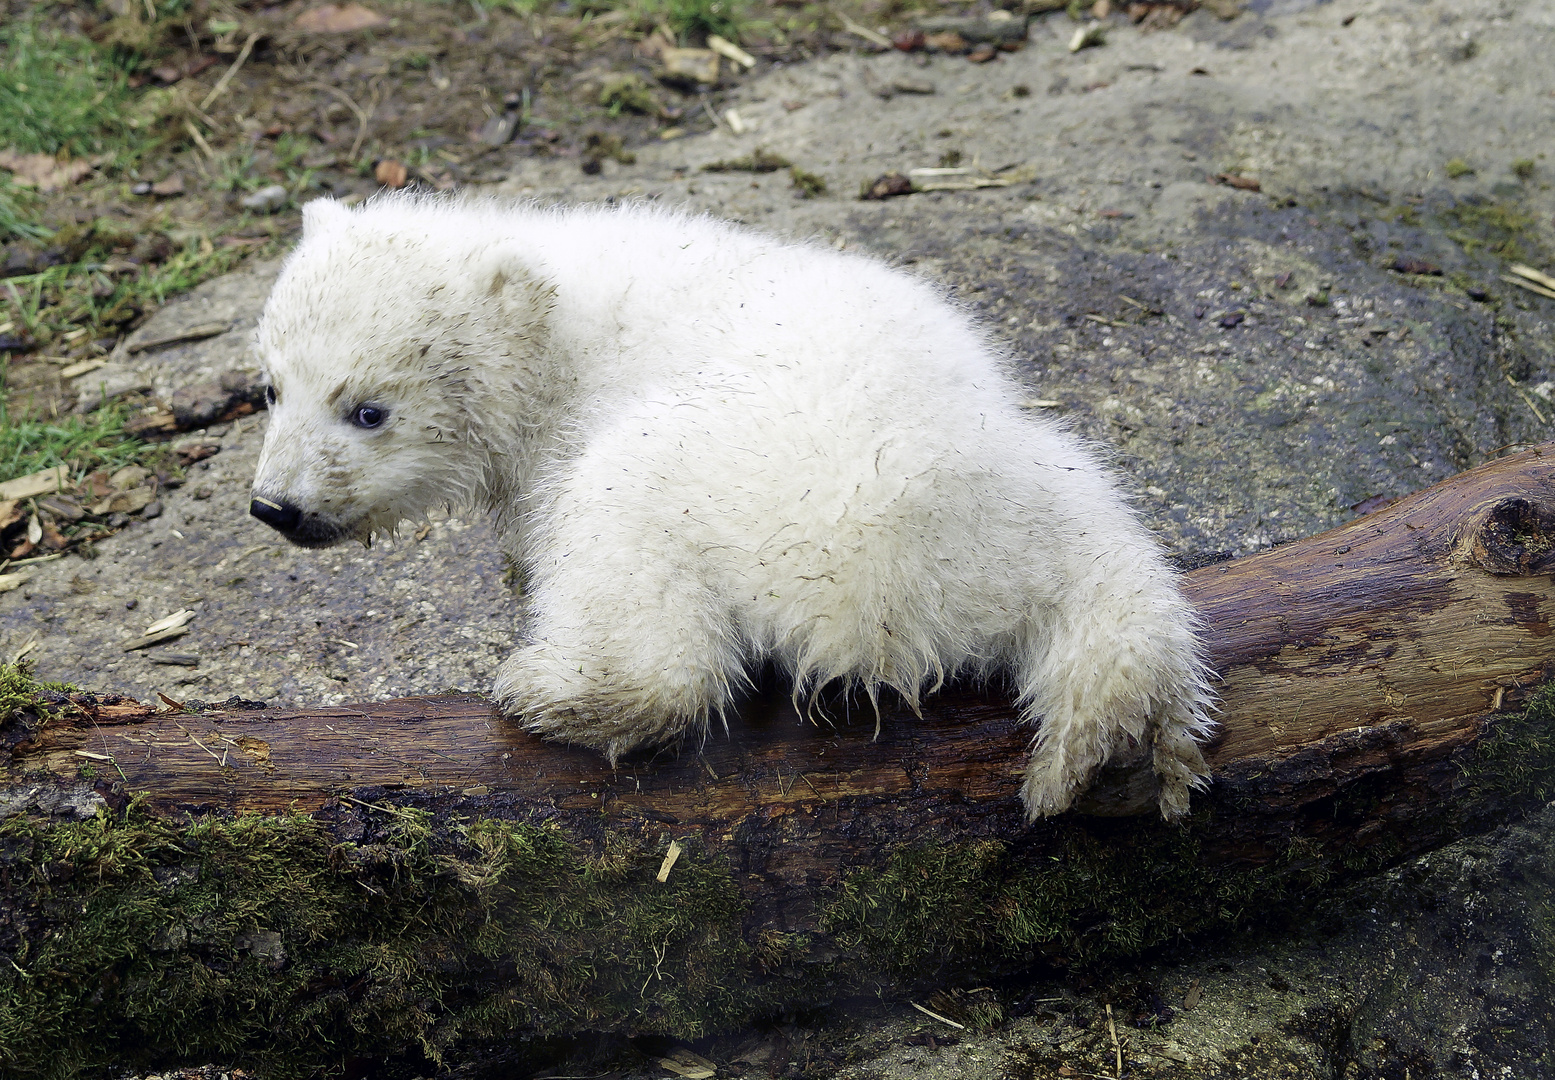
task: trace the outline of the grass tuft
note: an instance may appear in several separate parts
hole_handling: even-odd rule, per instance
[[[0,243],[16,239],[46,239],[53,232],[35,219],[39,201],[36,195],[29,189],[15,185],[5,174],[0,173]]]
[[[119,148],[135,136],[124,115],[131,100],[127,71],[111,54],[80,35],[64,34],[33,19],[13,19],[0,33],[0,149],[11,148],[24,153],[66,154],[75,157],[84,157]]]
[[[0,481],[26,475],[62,464],[67,466],[75,479],[98,469],[112,470],[138,461],[150,448],[144,443],[124,436],[123,430],[127,415],[123,406],[115,401],[85,416],[72,415],[51,421],[12,419],[5,396],[0,395]]]

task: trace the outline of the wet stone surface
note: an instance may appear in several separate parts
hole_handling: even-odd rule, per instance
[[[1178,557],[1251,551],[1326,528],[1552,431],[1555,403],[1555,304],[1500,280],[1510,261],[1555,268],[1555,141],[1555,16],[1538,1],[1336,3],[1271,3],[1228,23],[1200,10],[1167,34],[1115,27],[1105,47],[1068,54],[1066,19],[1037,20],[1027,49],[977,67],[958,59],[837,55],[779,70],[741,89],[732,103],[749,128],[652,145],[585,176],[574,161],[516,160],[498,194],[547,200],[660,199],[825,244],[869,250],[942,282],[1007,344],[1034,400],[1114,450],[1151,524]],[[991,1034],[946,1028],[902,1005],[854,1004],[699,1046],[727,1075],[1028,1078],[1115,1074],[1115,1050],[1103,1008],[1158,997],[1173,1013],[1151,1030],[1118,1023],[1128,1077],[1555,1077],[1549,1009],[1555,977],[1555,817],[1543,817],[1403,865],[1281,936],[1189,944],[1132,968],[1085,975],[1047,973],[996,988],[1011,1020]],[[321,704],[451,689],[483,690],[516,636],[518,606],[488,524],[454,517],[379,549],[291,550],[246,516],[247,488],[262,432],[262,415],[220,431],[221,452],[195,465],[156,517],[97,545],[97,557],[42,564],[20,589],[0,596],[0,652],[27,650],[42,676],[135,695]],[[162,394],[244,363],[237,332],[131,357]],[[879,175],[953,161],[1001,175],[1009,186],[859,202],[856,192]],[[140,332],[217,319],[250,326],[271,267],[209,286]],[[700,168],[762,147],[827,180],[825,195],[799,199],[787,174],[703,173]],[[197,611],[189,635],[140,653],[120,649],[154,620],[184,607]],[[610,1048],[619,1056],[561,1072],[666,1075],[643,1048]],[[936,93],[878,93],[904,81],[935,84]],[[163,652],[197,656],[194,667],[157,663]],[[1474,170],[1449,177],[1445,163],[1459,157]],[[1259,190],[1209,181],[1257,178]]]

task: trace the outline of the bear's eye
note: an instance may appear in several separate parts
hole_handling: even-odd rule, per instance
[[[264,393],[267,406],[274,406],[277,400],[278,395],[273,385],[266,385]]]
[[[372,405],[364,405],[358,407],[352,415],[352,421],[356,426],[366,429],[376,428],[384,422],[388,414],[386,409]]]

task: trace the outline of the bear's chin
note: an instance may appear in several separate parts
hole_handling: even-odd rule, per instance
[[[295,531],[281,534],[292,544],[299,547],[313,549],[330,547],[352,540],[366,542],[372,533],[365,522],[345,525],[313,519],[305,519]]]

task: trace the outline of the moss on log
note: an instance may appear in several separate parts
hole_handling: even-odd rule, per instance
[[[1053,829],[1039,859],[1018,842],[947,837],[900,843],[818,892],[811,932],[750,931],[739,871],[688,834],[649,822],[627,829],[439,813],[379,800],[347,801],[315,814],[218,814],[171,820],[135,801],[85,817],[17,815],[0,824],[0,954],[0,1075],[68,1078],[126,1065],[211,1060],[245,1062],[272,1077],[302,1077],[349,1061],[419,1050],[435,1060],[451,1049],[602,1031],[694,1037],[789,1007],[819,1004],[864,987],[910,988],[1033,963],[1087,963],[1309,907],[1327,886],[1388,864],[1400,850],[1293,837],[1277,858],[1252,864],[1208,857],[1238,799],[1210,796],[1183,829],[1148,819],[1066,819]],[[1555,688],[1545,687],[1517,713],[1503,715],[1457,766],[1463,783],[1430,811],[1449,831],[1470,830],[1479,818],[1506,818],[1555,795]],[[670,837],[685,846],[664,881],[657,880]]]
[[[922,720],[889,716],[879,743],[866,728],[799,728],[769,698],[756,701],[729,739],[608,770],[593,756],[528,741],[470,695],[380,703],[350,709],[169,711],[32,684],[16,669],[0,670],[0,745],[10,751],[0,795],[0,1076],[67,1077],[134,1063],[239,1060],[276,1077],[305,1076],[355,1058],[542,1040],[589,1031],[695,1036],[782,1009],[821,1003],[863,988],[899,990],[1033,964],[1088,965],[1310,906],[1327,886],[1517,816],[1555,794],[1555,688],[1531,689],[1546,676],[1553,459],[1541,453],[1501,461],[1335,532],[1192,576],[1225,687],[1225,734],[1210,754],[1217,780],[1182,827],[1144,817],[1071,815],[1027,829],[1015,798],[1024,733],[998,696],[950,690]],[[1125,764],[1100,784],[1091,805],[1117,815],[1148,802],[1148,785]]]

